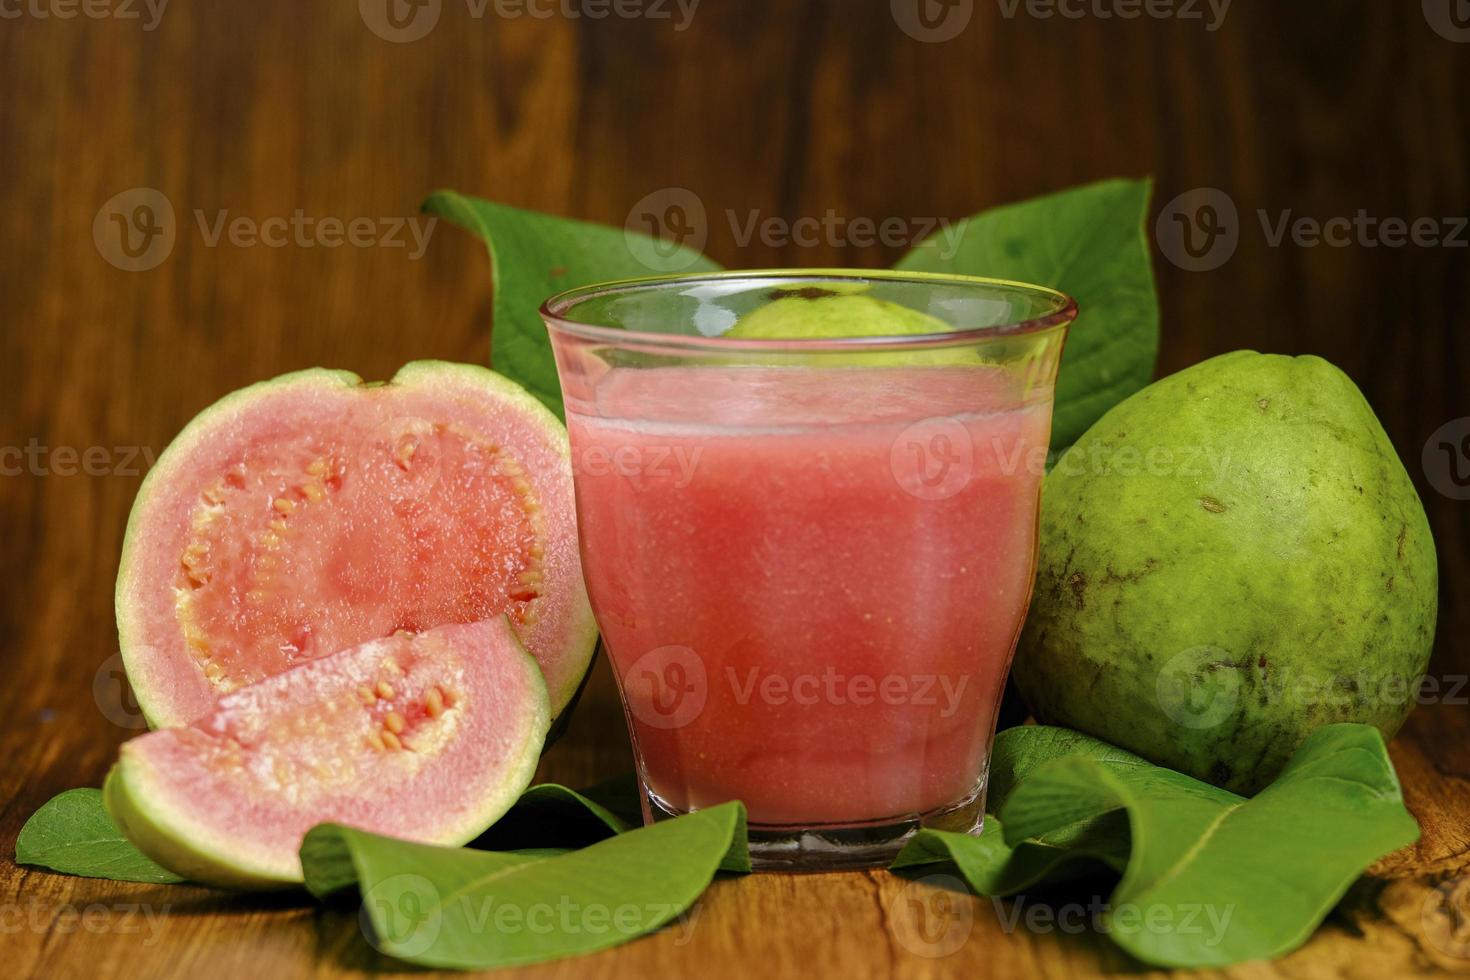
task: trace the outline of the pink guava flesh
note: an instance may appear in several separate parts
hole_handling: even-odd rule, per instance
[[[156,731],[126,743],[106,789],[109,809],[135,843],[159,862],[197,881],[242,886],[301,880],[298,850],[304,833],[317,823],[336,822],[404,839],[458,845],[476,836],[512,804],[532,778],[550,718],[541,674],[502,617],[492,620],[379,639],[308,663],[222,697],[214,710],[187,726]]]
[[[596,635],[581,578],[564,431],[528,394],[485,369],[428,362],[407,366],[389,385],[363,386],[350,375],[324,371],[301,372],[236,393],[198,417],[162,456],[135,503],[118,588],[119,626],[129,678],[151,723],[184,724],[209,711],[220,697],[294,667],[372,639],[506,615],[545,673],[554,713],[563,709],[585,671]]]

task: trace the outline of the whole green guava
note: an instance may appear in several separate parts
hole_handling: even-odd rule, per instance
[[[1017,685],[1039,719],[1077,729],[1224,788],[1249,794],[1268,784],[1307,735],[1326,724],[1346,721],[1373,724],[1389,738],[1412,709],[1430,656],[1438,607],[1435,548],[1421,502],[1386,434],[1357,387],[1337,368],[1318,357],[1289,357],[1238,351],[1205,361],[1149,386],[1106,413],[1059,461],[1044,483],[1035,595],[1013,668]]]
[[[900,337],[952,333],[956,329],[944,321],[924,312],[866,294],[866,284],[831,283],[799,289],[775,291],[768,303],[743,315],[723,336],[730,339],[793,340],[876,337]],[[936,349],[878,353],[818,354],[789,358],[786,362],[819,367],[854,367],[948,365],[974,365],[981,361],[976,351],[968,346]]]
[[[943,321],[917,310],[864,294],[861,289],[841,284],[844,288],[818,287],[778,291],[768,303],[742,316],[724,336],[739,339],[805,339],[847,337],[920,335],[951,332],[953,328]]]

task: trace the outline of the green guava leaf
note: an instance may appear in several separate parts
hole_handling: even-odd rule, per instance
[[[1145,225],[1152,186],[1148,180],[1109,180],[982,212],[921,242],[895,265],[900,270],[953,273],[1017,280],[1057,288],[1077,300],[1081,312],[1069,335],[1058,379],[1052,443],[1057,450],[1069,446],[1111,407],[1150,382],[1157,358],[1160,316]]]
[[[423,210],[466,228],[484,240],[491,258],[493,292],[492,363],[495,369],[528,389],[561,417],[563,413],[561,394],[547,332],[538,312],[543,301],[556,292],[593,283],[679,272],[717,271],[717,265],[694,250],[622,228],[540,214],[446,190],[434,193],[423,203]]]
[[[1063,758],[1040,767],[1014,789],[1002,810],[1008,844],[1047,836],[1106,810],[1123,810],[1127,815],[1133,848],[1112,900],[1108,934],[1131,954],[1151,964],[1176,967],[1216,967],[1281,955],[1304,943],[1357,877],[1375,860],[1418,839],[1418,825],[1406,808],[1380,732],[1367,725],[1337,724],[1310,735],[1273,784],[1249,800],[1161,767],[1124,767],[1089,758]]]
[[[500,820],[475,842],[475,848],[500,851],[523,850],[534,847],[572,848],[585,846],[632,829],[636,820],[627,819],[592,798],[599,792],[597,787],[582,793],[558,784],[547,783],[530,787]]]
[[[629,828],[641,826],[643,822],[643,797],[636,774],[630,771],[621,775],[579,790],[579,795],[601,806]]]
[[[988,813],[980,836],[923,828],[906,844],[891,866],[896,869],[943,862],[954,865],[978,894],[990,896],[1010,895],[1043,884],[1083,876],[1105,868],[1120,873],[1126,863],[1130,846],[1128,824],[1118,813],[1100,807],[1035,839],[1009,843],[996,812]],[[1053,726],[1029,725],[1006,730],[996,735],[991,756],[987,804],[993,811],[1001,810],[1015,788],[1037,769],[1059,758],[1089,758],[1109,767],[1151,767],[1150,763],[1126,751],[1073,730]]]
[[[994,741],[988,779],[987,808],[993,812],[1000,811],[1011,792],[1019,782],[1042,765],[1055,759],[1067,757],[1086,757],[1117,767],[1149,767],[1153,764],[1123,749],[1072,729],[1042,725],[1025,725],[999,732]]]
[[[48,801],[27,820],[17,839],[15,857],[17,864],[38,866],[68,874],[86,877],[159,884],[176,883],[185,880],[147,858],[122,833],[105,810],[101,791],[93,787],[67,790]]]
[[[1161,966],[1214,967],[1280,955],[1304,943],[1357,877],[1375,860],[1418,839],[1419,827],[1406,807],[1380,732],[1368,725],[1337,724],[1310,735],[1272,785],[1248,800],[1173,771],[1157,767],[1117,767],[1089,758],[1066,758],[1045,765],[1018,785],[1003,808],[1008,843],[1041,836],[1104,808],[1125,810],[1131,830],[1132,852],[1112,902],[1111,936],[1132,955]],[[1191,929],[1183,921],[1190,910],[1198,910]],[[1199,928],[1201,923],[1219,923],[1219,929]]]
[[[628,831],[641,822],[635,776],[629,774],[579,791],[554,783],[537,784],[524,791],[512,808],[470,846],[475,850],[504,853],[526,858],[554,857]],[[309,889],[320,898],[359,883],[351,852],[340,835],[323,835],[303,841],[303,848],[311,848],[314,873],[307,881]]]
[[[543,962],[611,947],[672,923],[685,934],[694,924],[691,908],[719,869],[749,869],[743,805],[729,803],[613,836],[585,848],[558,854],[492,852],[409,843],[335,825],[320,825],[309,832],[300,851],[308,889],[322,897],[355,882],[362,896],[363,912],[377,950],[409,963],[440,968],[481,969]]]
[[[1417,839],[1418,826],[1406,808],[1380,733],[1367,725],[1339,724],[1323,728],[1307,739],[1275,782],[1250,800],[1140,759],[1078,733],[1038,726],[1009,730],[997,744],[995,760],[1011,786],[979,837],[923,829],[900,853],[895,868],[942,862],[954,865],[978,894],[1001,896],[1105,868],[1122,875],[1107,905],[1105,927],[1110,937],[1136,958],[1161,967],[1216,967],[1282,955],[1305,941],[1363,870],[1380,857]]]
[[[979,836],[924,828],[910,839],[891,865],[896,870],[937,863],[953,864],[978,895],[1005,896],[1050,883],[1085,876],[1101,870],[1121,871],[1127,859],[1129,844],[1127,823],[1103,817],[1054,840],[1026,840],[1013,845],[1006,841],[1001,819],[990,813]]]

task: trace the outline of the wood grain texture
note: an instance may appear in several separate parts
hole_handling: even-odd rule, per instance
[[[739,232],[748,217],[952,219],[995,204],[1113,175],[1157,175],[1159,205],[1194,187],[1222,189],[1241,213],[1237,253],[1216,271],[1189,273],[1158,257],[1165,327],[1161,372],[1237,347],[1327,356],[1360,382],[1420,488],[1439,542],[1443,586],[1436,674],[1450,679],[1470,671],[1470,505],[1435,491],[1418,460],[1430,432],[1470,412],[1466,303],[1470,248],[1272,246],[1256,215],[1444,217],[1470,214],[1470,44],[1442,39],[1414,3],[1337,0],[1234,4],[1219,31],[1187,19],[1039,19],[981,0],[960,36],[940,45],[906,36],[885,1],[703,0],[685,31],[669,20],[505,17],[446,0],[435,28],[415,43],[391,43],[372,33],[355,3],[168,4],[154,30],[137,21],[36,15],[61,8],[29,2],[0,11],[0,386],[5,402],[0,447],[37,448],[18,474],[0,476],[0,554],[11,571],[0,594],[0,932],[10,973],[42,977],[301,976],[393,971],[363,942],[352,907],[317,910],[290,898],[262,899],[64,878],[12,865],[13,841],[24,818],[58,790],[98,783],[133,717],[105,663],[117,650],[110,595],[123,528],[144,464],[193,414],[231,388],[317,363],[380,378],[420,356],[485,361],[490,327],[488,265],[478,242],[441,224],[418,259],[406,248],[210,244],[208,226],[220,217],[407,218],[430,189],[452,187],[529,208],[622,225],[638,200],[667,187],[689,188],[704,207],[709,252],[727,266],[888,264],[903,249],[830,236],[810,248]],[[879,873],[719,881],[710,891],[687,938],[670,931],[602,954],[523,972],[544,975],[1084,976],[1140,970],[1100,935],[1004,929],[993,904]],[[1375,977],[1469,970],[1470,722],[1462,700],[1421,709],[1392,749],[1425,838],[1384,862],[1305,949],[1283,961],[1232,970],[1237,977]],[[133,273],[110,265],[92,227],[104,201],[138,186],[159,190],[174,207],[176,243],[156,269]],[[627,769],[629,757],[614,693],[603,665],[566,739],[546,758],[542,776],[578,785]],[[105,449],[102,475],[68,475],[64,447]],[[913,938],[912,917],[923,912],[940,939],[970,929],[951,956]]]

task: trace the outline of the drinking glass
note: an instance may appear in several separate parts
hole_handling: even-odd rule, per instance
[[[583,287],[552,297],[542,308],[554,349],[570,435],[582,561],[591,602],[619,685],[649,822],[740,799],[746,807],[756,869],[821,870],[886,864],[919,825],[978,834],[998,703],[1033,584],[1040,485],[1045,469],[1058,361],[1077,306],[1058,291],[1014,282],[918,273],[808,270],[742,272],[658,278]]]

